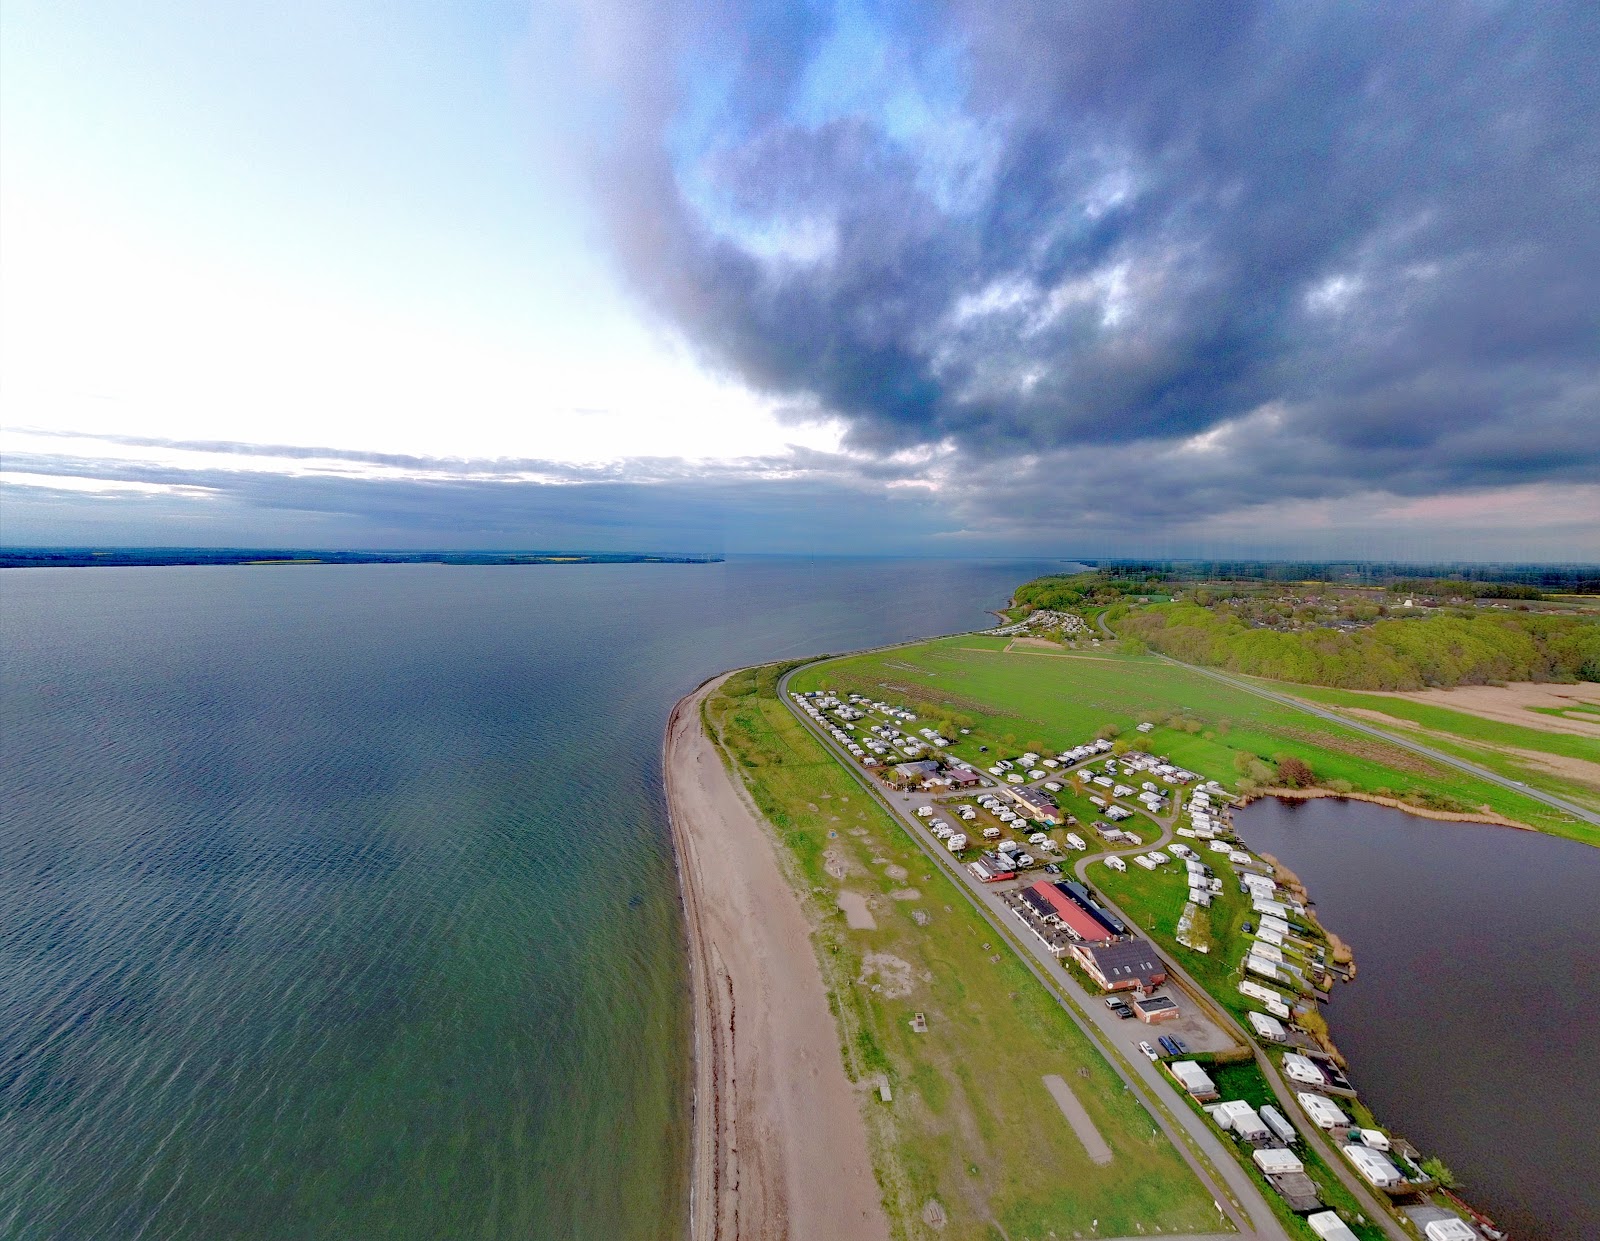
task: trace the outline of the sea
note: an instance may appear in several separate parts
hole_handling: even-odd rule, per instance
[[[0,1236],[10,1241],[281,1238],[671,1238],[684,1230],[690,1041],[682,921],[661,786],[661,737],[673,702],[711,675],[730,668],[986,626],[1017,584],[1063,562],[735,557],[719,564],[477,567],[422,565],[44,569],[0,572]]]
[[[1600,1009],[1600,848],[1498,826],[1431,820],[1357,800],[1284,801],[1265,799],[1235,813],[1243,841],[1277,858],[1304,880],[1321,923],[1351,945],[1358,969],[1354,982],[1336,986],[1326,1016],[1355,1084],[1380,1121],[1412,1141],[1423,1154],[1440,1156],[1461,1183],[1460,1195],[1519,1241],[1593,1241],[1600,1236],[1600,1162],[1595,1134],[1600,1108],[1600,1066],[1596,1059]]]

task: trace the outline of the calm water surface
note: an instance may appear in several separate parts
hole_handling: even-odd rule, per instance
[[[230,568],[5,571],[0,588],[0,1237],[43,1238],[656,1238],[682,1231],[688,1035],[679,909],[658,776],[661,735],[671,703],[708,675],[731,666],[973,627],[1020,582],[1057,564],[752,560],[710,566]]]
[[[1237,813],[1239,833],[1253,848],[1272,854],[1304,879],[1322,923],[1352,945],[1359,970],[1356,982],[1336,988],[1329,1015],[1333,1036],[1350,1061],[1352,1077],[1376,1115],[1426,1152],[1439,1154],[1465,1185],[1464,1195],[1518,1237],[1586,1241],[1600,1238],[1600,1059],[1600,850],[1565,840],[1484,825],[1433,821],[1357,801],[1281,802],[1267,799]]]

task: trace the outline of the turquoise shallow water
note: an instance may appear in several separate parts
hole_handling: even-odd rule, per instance
[[[673,701],[708,675],[734,665],[977,626],[1015,584],[1052,566],[1041,563],[751,560],[708,566],[238,568],[7,571],[0,587],[0,1235],[9,1238],[655,1238],[682,1232],[687,1036],[678,899],[659,786],[660,734]]]

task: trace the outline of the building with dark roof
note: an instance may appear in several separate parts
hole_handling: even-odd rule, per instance
[[[1109,991],[1135,989],[1147,991],[1165,982],[1167,977],[1166,967],[1149,943],[1137,938],[1100,943],[1081,943],[1073,946],[1072,953],[1102,988]]]

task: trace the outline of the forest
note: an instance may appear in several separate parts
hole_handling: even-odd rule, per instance
[[[1386,620],[1352,631],[1327,628],[1289,632],[1253,628],[1228,611],[1185,602],[1156,605],[1130,612],[1115,623],[1119,636],[1131,637],[1160,652],[1184,661],[1272,679],[1353,689],[1406,690],[1513,681],[1600,681],[1600,623],[1581,617],[1517,613],[1445,613],[1416,618]]]

